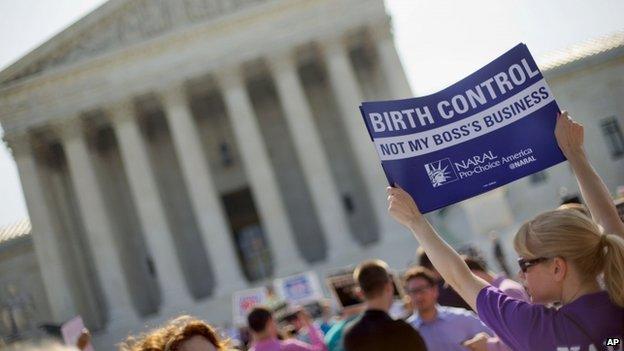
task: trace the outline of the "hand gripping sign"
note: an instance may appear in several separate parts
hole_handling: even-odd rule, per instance
[[[412,195],[422,212],[426,213],[480,194],[559,163],[565,160],[555,140],[554,130],[558,108],[553,95],[525,44],[519,44],[484,67],[455,84],[437,93],[423,97],[391,101],[364,102],[360,107],[367,128],[378,153],[389,184],[399,185]]]

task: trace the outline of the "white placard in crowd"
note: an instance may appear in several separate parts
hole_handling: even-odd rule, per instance
[[[292,304],[304,305],[311,302],[324,298],[321,286],[317,274],[312,271],[294,275],[283,278],[274,279],[274,288],[277,295],[282,299]]]
[[[332,275],[327,277],[326,280],[327,285],[335,299],[341,308],[345,308],[355,306],[364,303],[364,301],[358,292],[358,285],[353,276],[353,269],[348,270],[343,270],[341,273]],[[402,300],[404,295],[402,285],[399,279],[400,274],[392,273],[392,280],[394,288],[394,296],[395,300]]]
[[[353,278],[352,270],[333,275],[326,278],[327,285],[341,308],[351,307],[357,305],[364,303],[362,299],[357,292],[357,283]]]
[[[74,347],[78,344],[77,343],[78,339],[82,333],[86,329],[81,316],[76,316],[63,324],[61,327],[61,334],[63,338],[65,344]],[[84,350],[87,351],[94,351],[94,350],[90,342]]]
[[[240,326],[246,325],[246,318],[248,313],[256,306],[266,304],[268,301],[268,291],[266,287],[259,287],[259,288],[237,291],[232,295],[233,311],[233,323]]]

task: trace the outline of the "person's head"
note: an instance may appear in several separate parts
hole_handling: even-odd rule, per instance
[[[440,279],[441,277],[435,268],[427,255],[425,251],[421,246],[417,250],[416,254],[418,263],[419,266],[424,267],[430,270],[435,275],[437,279]]]
[[[80,350],[85,350],[89,345],[91,341],[91,336],[90,332],[87,328],[83,328],[83,329],[76,342],[76,347]]]
[[[588,210],[586,206],[580,203],[576,202],[567,202],[569,203],[564,203],[557,208],[559,210],[570,210],[577,211],[585,215],[586,216],[591,217],[591,215]]]
[[[612,300],[620,306],[624,306],[624,239],[614,234],[602,234],[597,224],[580,212],[566,209],[559,209],[543,213],[522,225],[514,240],[515,249],[520,257],[521,275],[533,300],[538,303],[563,302],[564,292],[575,294],[579,288],[587,284],[595,284],[598,275],[603,272],[606,288]]]
[[[487,269],[487,264],[482,258],[473,256],[462,256],[469,269],[477,276],[489,282],[493,279],[492,275],[490,273]]]
[[[365,299],[370,302],[372,301],[381,303],[385,309],[389,309],[393,303],[394,288],[388,266],[384,261],[378,260],[369,260],[361,263],[354,271],[354,279],[358,284]]]
[[[221,340],[214,328],[205,322],[190,316],[181,316],[160,327],[135,337],[131,336],[120,346],[120,351],[149,351],[153,350],[172,351],[220,351],[225,350],[228,346],[230,342]]]
[[[272,313],[267,307],[258,306],[253,308],[247,317],[248,326],[253,336],[257,339],[262,339],[270,337],[277,337],[278,331],[277,324],[274,319]]]
[[[303,320],[303,308],[299,306],[292,306],[289,310],[285,317],[284,316],[284,321],[292,327],[294,331],[298,332],[306,326]]]
[[[413,308],[420,312],[427,311],[434,309],[437,303],[439,293],[436,276],[430,270],[424,267],[418,266],[409,269],[404,275],[404,282],[405,290],[409,297]]]

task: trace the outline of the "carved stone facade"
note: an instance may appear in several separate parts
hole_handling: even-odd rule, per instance
[[[416,242],[386,214],[385,180],[357,108],[361,101],[412,96],[393,42],[391,27],[382,0],[112,0],[0,74],[0,120],[19,171],[32,226],[32,241],[49,307],[38,320],[58,324],[80,313],[94,332],[96,349],[109,350],[125,336],[186,312],[221,326],[231,321],[231,292],[267,284],[274,278],[313,269],[321,277],[339,267],[373,257],[384,259],[393,267],[405,267],[413,258]],[[600,113],[601,122],[580,118],[587,127],[588,150],[610,189],[621,183],[624,158],[600,157],[610,151],[601,139],[599,125],[622,123],[621,92],[622,58],[609,52],[601,62],[586,61],[583,71],[549,77],[549,83],[562,104],[587,115]],[[564,182],[572,188],[575,180],[564,165],[553,168],[546,183],[529,185],[526,179],[482,198],[451,206],[430,219],[455,246],[485,242],[481,232],[509,223],[509,211],[523,219],[535,211],[534,200],[541,195],[540,207],[555,207],[558,198],[549,190]],[[494,208],[504,223],[475,222],[475,215]],[[503,229],[501,240],[508,244],[518,217],[513,225]],[[599,109],[589,109],[595,101],[604,101]],[[591,88],[579,93],[579,82]]]
[[[101,17],[78,35],[67,40],[60,35],[60,41],[50,54],[29,64],[18,73],[0,80],[1,83],[7,83],[25,78],[55,67],[75,63],[108,52],[115,51],[139,42],[152,39],[171,31],[180,29],[198,22],[208,21],[249,8],[270,0],[185,0],[179,1],[157,0],[137,0],[133,1],[112,1],[106,4],[93,15],[97,14]]]
[[[33,241],[50,308],[49,321],[59,323],[79,313],[93,330],[98,349],[108,349],[126,335],[184,312],[195,314],[220,326],[231,319],[231,292],[269,283],[274,278],[313,269],[322,277],[333,269],[374,256],[403,267],[413,253],[414,245],[386,215],[385,181],[357,108],[362,100],[408,97],[411,93],[393,43],[390,24],[382,0],[203,0],[168,1],[160,0],[112,0],[0,74],[0,118],[19,170],[33,228]]]

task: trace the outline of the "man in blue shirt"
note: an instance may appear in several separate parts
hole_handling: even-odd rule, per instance
[[[429,270],[423,267],[413,267],[406,272],[404,277],[406,293],[410,296],[414,314],[406,321],[418,330],[425,341],[428,351],[464,351],[470,349],[462,345],[465,341],[472,339],[475,335],[483,332],[492,335],[491,330],[482,323],[473,312],[465,309],[454,307],[440,306],[437,301],[439,294],[437,281],[434,274]]]

